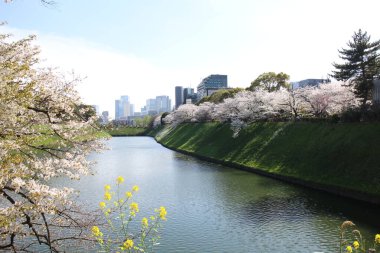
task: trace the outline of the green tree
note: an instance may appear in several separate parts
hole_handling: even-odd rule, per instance
[[[232,89],[222,89],[217,91],[213,93],[209,96],[204,97],[196,104],[199,105],[205,102],[209,102],[217,104],[217,103],[221,103],[225,100],[224,99],[233,97],[239,92],[244,90],[241,88],[234,88]]]
[[[340,81],[347,81],[348,85],[353,87],[356,95],[361,100],[363,108],[366,106],[367,102],[372,99],[373,82],[374,78],[379,75],[380,71],[379,57],[380,41],[370,42],[371,37],[366,33],[359,29],[359,31],[354,33],[352,40],[347,43],[348,48],[339,50],[340,58],[346,61],[343,64],[333,63],[333,65],[336,69],[331,76]]]
[[[257,77],[252,83],[251,81],[251,86],[246,89],[253,91],[258,89],[262,89],[266,90],[270,92],[278,90],[282,87],[288,89],[290,86],[289,82],[290,76],[285,73],[281,72],[277,74],[274,72],[265,72]]]

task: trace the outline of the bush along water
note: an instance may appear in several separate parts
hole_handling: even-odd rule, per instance
[[[99,252],[151,252],[154,246],[159,244],[158,243],[159,236],[158,231],[161,226],[162,221],[166,221],[167,212],[164,206],[156,209],[154,214],[148,218],[144,216],[140,221],[139,231],[132,232],[130,227],[131,223],[135,221],[136,217],[139,212],[139,205],[132,200],[134,194],[135,194],[139,191],[139,187],[135,185],[132,187],[131,191],[122,192],[121,187],[120,187],[124,182],[124,178],[120,176],[116,180],[116,192],[112,191],[111,185],[104,185],[104,200],[99,203],[100,208],[106,221],[104,225],[94,226],[92,228],[92,236],[97,243],[100,249]]]

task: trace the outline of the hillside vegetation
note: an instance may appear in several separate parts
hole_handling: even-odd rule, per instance
[[[193,123],[181,124],[174,128],[166,127],[153,134],[160,143],[170,148],[196,155],[200,157],[246,169],[251,169],[270,175],[317,188],[360,199],[364,197],[366,201],[380,203],[380,123],[359,123],[341,124],[306,122],[268,122],[266,123],[254,123],[243,129],[237,137],[233,138],[233,133],[228,124],[214,123]]]

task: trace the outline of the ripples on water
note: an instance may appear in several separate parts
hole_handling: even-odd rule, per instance
[[[350,219],[357,223],[366,236],[380,232],[377,216],[380,210],[372,206],[287,184],[250,173],[204,162],[169,150],[156,143],[153,139],[146,137],[120,137],[109,140],[110,149],[102,154],[95,154],[91,158],[97,161],[95,176],[87,177],[78,182],[68,182],[74,187],[81,190],[80,198],[90,207],[97,208],[97,204],[102,198],[104,185],[113,183],[117,176],[122,175],[126,180],[126,186],[139,185],[140,189],[135,200],[139,203],[141,211],[136,220],[140,221],[142,217],[151,215],[154,209],[162,205],[168,209],[168,219],[162,230],[160,242],[157,252],[257,252],[262,253],[271,252],[336,252],[338,243],[338,227],[345,219]]]

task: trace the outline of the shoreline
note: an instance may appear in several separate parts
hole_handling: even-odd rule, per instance
[[[305,180],[299,177],[294,177],[278,173],[274,173],[266,171],[262,169],[244,164],[239,163],[235,161],[230,161],[219,159],[212,157],[206,155],[199,152],[185,150],[174,146],[165,144],[162,139],[166,137],[162,137],[158,140],[157,135],[162,131],[160,131],[152,136],[157,142],[166,148],[173,150],[177,152],[195,157],[201,160],[230,167],[233,168],[250,172],[260,175],[279,180],[289,183],[332,194],[339,196],[356,200],[376,205],[380,205],[380,196],[378,195],[360,191],[335,185],[327,184],[322,183],[309,180]]]

